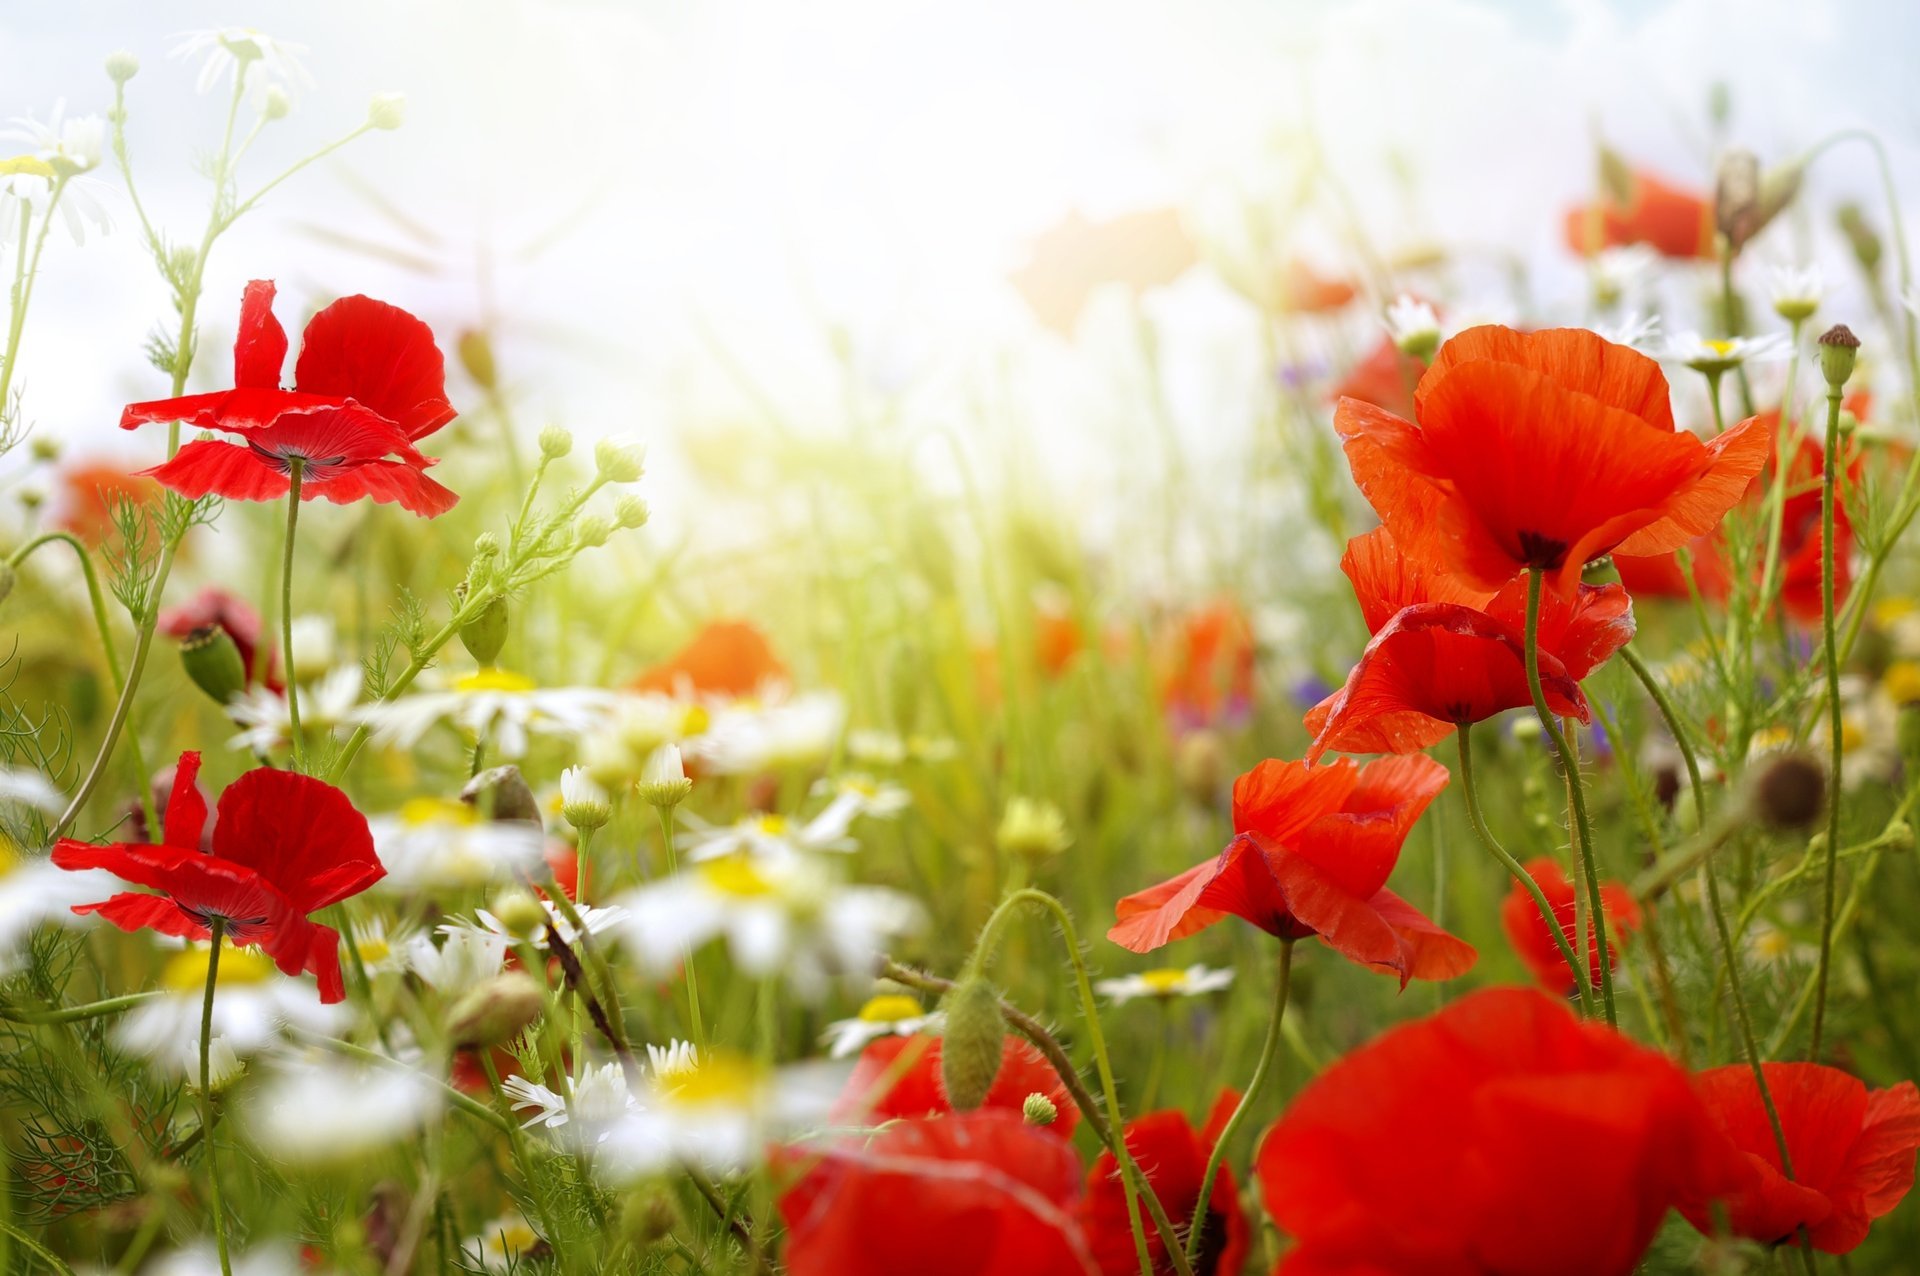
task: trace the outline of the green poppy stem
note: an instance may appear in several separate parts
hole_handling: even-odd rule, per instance
[[[304,459],[296,456],[289,461],[289,490],[281,576],[281,617],[282,643],[292,760],[294,770],[302,770],[303,738],[299,710],[299,698],[292,639],[292,585],[295,538],[301,495]]]
[[[212,1133],[214,1120],[210,1059],[211,1024],[216,992],[218,967],[226,926],[226,919],[216,916],[211,919],[209,960],[198,1046],[198,1082],[202,1129],[205,1133],[205,1157],[208,1174],[211,1221],[222,1276],[232,1276],[224,1211],[217,1161],[217,1146]]]
[[[1817,969],[1815,997],[1808,1058],[1818,1060],[1823,1039],[1836,905],[1841,793],[1844,746],[1835,615],[1836,571],[1835,552],[1836,488],[1841,386],[1829,386],[1822,487],[1821,534],[1823,651],[1830,746],[1821,940]]]

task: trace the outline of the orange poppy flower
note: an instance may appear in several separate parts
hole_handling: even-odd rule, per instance
[[[1244,719],[1253,704],[1257,652],[1252,627],[1244,613],[1231,600],[1221,599],[1182,618],[1164,652],[1160,688],[1164,706],[1177,723],[1187,726],[1207,725],[1225,719]]]
[[[760,630],[749,622],[739,621],[711,621],[672,658],[645,671],[631,684],[635,689],[669,694],[740,698],[758,694],[768,682],[785,680],[787,671]]]
[[[1501,921],[1511,946],[1539,983],[1549,990],[1566,995],[1575,988],[1572,972],[1540,913],[1533,896],[1516,880],[1502,905]],[[1542,857],[1530,861],[1523,867],[1552,906],[1557,923],[1571,948],[1576,942],[1576,908],[1574,884],[1555,861]],[[1609,933],[1622,941],[1641,924],[1641,913],[1627,888],[1618,883],[1602,882],[1600,892]],[[1590,987],[1599,987],[1602,977],[1598,934],[1589,926]],[[1616,956],[1610,942],[1608,956],[1610,966]]]
[[[62,469],[58,478],[60,490],[53,521],[59,529],[72,534],[90,546],[99,544],[113,528],[111,508],[124,500],[139,504],[155,504],[160,494],[159,485],[149,478],[134,474],[110,461],[80,462]]]
[[[1342,688],[1309,710],[1304,723],[1315,736],[1307,755],[1311,762],[1329,750],[1362,753],[1415,753],[1444,739],[1459,726],[1532,704],[1524,662],[1525,580],[1516,577],[1496,592],[1482,591],[1403,553],[1392,532],[1384,527],[1350,541],[1342,563],[1373,636]],[[1549,708],[1587,723],[1592,716],[1578,682],[1632,638],[1631,598],[1620,585],[1581,586],[1570,599],[1543,594],[1539,630],[1541,682]]]
[[[1370,404],[1404,418],[1414,416],[1414,391],[1427,367],[1426,361],[1403,352],[1391,338],[1382,337],[1366,356],[1353,365],[1346,377],[1332,392],[1331,399],[1351,398]]]
[[[1217,1098],[1204,1129],[1196,1132],[1183,1111],[1171,1110],[1148,1113],[1125,1123],[1123,1135],[1127,1147],[1178,1233],[1185,1234],[1193,1223],[1206,1163],[1242,1095],[1227,1089]],[[1112,1151],[1102,1151],[1088,1173],[1081,1213],[1088,1241],[1103,1276],[1138,1276],[1140,1266],[1132,1237],[1124,1186]],[[1243,1271],[1253,1238],[1230,1165],[1221,1164],[1202,1215],[1205,1231],[1193,1270],[1196,1276],[1234,1276]],[[1171,1276],[1177,1270],[1156,1228],[1148,1226],[1146,1238],[1154,1276]]]
[[[1668,258],[1714,258],[1713,206],[1707,197],[1678,187],[1649,172],[1637,169],[1628,175],[1628,195],[1624,201],[1611,196],[1568,210],[1565,220],[1565,239],[1571,251],[1587,257],[1607,248],[1646,244]]]
[[[1666,379],[1654,359],[1582,329],[1557,329],[1526,333],[1492,324],[1467,330],[1444,344],[1414,393],[1416,424],[1358,400],[1342,399],[1334,416],[1356,483],[1407,552],[1448,568],[1476,587],[1495,590],[1528,568],[1546,569],[1555,590],[1570,596],[1586,562],[1610,552],[1665,553],[1716,527],[1766,461],[1772,437],[1751,417],[1706,443],[1674,426]]]
[[[1444,979],[1466,972],[1477,956],[1471,946],[1443,931],[1385,886],[1409,830],[1450,778],[1446,769],[1426,756],[1385,759],[1362,767],[1346,760],[1325,767],[1268,758],[1236,781],[1233,796],[1234,838],[1220,855],[1171,879],[1119,900],[1108,939],[1141,954],[1196,933],[1232,914],[1286,940],[1315,935],[1350,960],[1401,978]]]

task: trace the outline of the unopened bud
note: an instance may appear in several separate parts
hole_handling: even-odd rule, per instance
[[[1051,803],[1015,796],[1008,803],[996,833],[996,843],[1001,851],[1035,861],[1047,859],[1065,850],[1072,840],[1061,811]]]
[[[1836,324],[1818,338],[1820,362],[1823,374],[1830,388],[1836,391],[1843,387],[1852,374],[1861,342],[1845,324]]]
[[[676,806],[691,793],[693,782],[685,773],[682,755],[677,745],[669,743],[656,747],[643,764],[638,790],[643,800],[658,808],[669,810]]]
[[[481,666],[491,666],[497,659],[504,646],[509,633],[510,613],[505,596],[496,595],[489,600],[475,617],[459,629],[461,643]]]
[[[485,332],[475,329],[470,329],[460,334],[456,344],[456,352],[463,368],[474,382],[484,389],[491,390],[497,387],[497,368],[490,339]]]
[[[550,460],[557,460],[566,457],[572,450],[574,441],[571,432],[557,425],[548,425],[541,430],[538,437],[538,446],[543,456]]]
[[[404,123],[406,112],[406,98],[404,94],[395,92],[375,93],[368,104],[368,123],[376,129],[389,130],[397,129]]]
[[[581,518],[575,526],[575,544],[582,548],[596,548],[604,545],[610,536],[614,525],[602,515],[590,514]]]
[[[489,910],[510,935],[523,939],[533,936],[546,926],[549,920],[547,910],[528,891],[519,887],[508,887],[497,893],[489,902]]]
[[[1022,1106],[1022,1115],[1027,1124],[1039,1127],[1051,1126],[1058,1118],[1058,1106],[1047,1096],[1037,1091],[1026,1096]]]
[[[621,528],[636,529],[643,526],[649,521],[651,512],[649,503],[643,498],[630,494],[622,496],[615,504],[615,520]]]
[[[507,1042],[522,1032],[539,1017],[543,1006],[543,988],[532,976],[523,971],[511,971],[496,976],[471,989],[454,1006],[449,1015],[448,1029],[450,1042],[458,1048],[489,1048]]]
[[[247,686],[247,671],[237,646],[230,634],[218,625],[205,625],[190,631],[180,643],[182,664],[190,679],[217,704],[224,707]]]
[[[609,437],[602,439],[595,446],[595,458],[597,471],[611,483],[628,483],[636,481],[644,474],[645,446],[635,440]]]
[[[537,800],[516,766],[508,764],[486,770],[473,777],[462,790],[460,798],[480,812],[483,817],[499,822],[524,822],[543,827]]]
[[[291,109],[291,98],[280,85],[271,85],[267,90],[262,103],[261,113],[268,120],[278,120],[287,116]]]
[[[968,1111],[980,1108],[1000,1071],[1004,1049],[1004,1027],[997,989],[981,975],[970,975],[949,991],[943,1003],[945,1023],[941,1053],[941,1079],[949,1101],[955,1111]]]
[[[126,50],[118,50],[106,56],[105,69],[111,80],[117,84],[125,84],[137,75],[140,69],[140,62],[136,55]]]
[[[35,434],[30,441],[30,453],[34,460],[41,462],[51,462],[59,458],[61,451],[58,439],[49,434]]]
[[[680,1224],[679,1212],[670,1194],[657,1186],[634,1191],[622,1205],[619,1220],[620,1235],[637,1250],[645,1251],[671,1234]]]
[[[565,769],[561,774],[562,816],[577,830],[586,831],[603,827],[611,817],[611,803],[607,792],[591,779],[584,768],[576,766]]]
[[[1825,774],[1812,759],[1800,753],[1784,753],[1767,761],[1750,782],[1749,801],[1751,812],[1760,823],[1770,829],[1783,832],[1801,830],[1812,826],[1823,810],[1826,797]]]
[[[1876,275],[1884,252],[1883,242],[1858,204],[1848,202],[1839,208],[1836,215],[1837,223],[1863,272],[1870,277]]]

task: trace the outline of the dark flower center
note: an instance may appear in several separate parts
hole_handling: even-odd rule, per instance
[[[325,472],[342,465],[347,459],[345,453],[328,457],[310,457],[290,448],[269,448],[249,439],[247,446],[256,458],[282,474],[291,474],[291,461],[298,460],[302,462],[303,476],[310,479],[328,476]]]
[[[1564,541],[1531,531],[1521,531],[1518,536],[1521,559],[1530,567],[1543,569],[1556,568],[1563,564],[1569,545]]]

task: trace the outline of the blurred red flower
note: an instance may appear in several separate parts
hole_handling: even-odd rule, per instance
[[[1441,930],[1385,886],[1408,831],[1449,779],[1446,769],[1425,756],[1409,756],[1360,765],[1344,759],[1330,766],[1268,759],[1236,780],[1233,797],[1234,837],[1220,855],[1173,878],[1119,900],[1109,939],[1135,952],[1147,952],[1197,932],[1229,916],[1237,916],[1280,938],[1295,939],[1315,935],[1352,961],[1407,979],[1448,979],[1470,968],[1476,956],[1472,947]]]
[[[1762,1065],[1793,1163],[1793,1179],[1782,1174],[1778,1145],[1750,1067],[1742,1063],[1708,1070],[1696,1076],[1696,1085],[1715,1121],[1745,1156],[1751,1170],[1748,1183],[1726,1204],[1728,1222],[1734,1233],[1768,1244],[1799,1243],[1798,1230],[1805,1226],[1814,1249],[1835,1254],[1849,1253],[1866,1239],[1872,1222],[1895,1208],[1914,1184],[1916,1149],[1920,1149],[1920,1090],[1909,1080],[1887,1090],[1869,1091],[1863,1082],[1834,1068],[1812,1063],[1772,1062]],[[1690,1222],[1705,1231],[1713,1226],[1713,1210],[1699,1203],[1682,1207]]]
[[[1257,652],[1252,627],[1244,612],[1230,599],[1219,599],[1181,618],[1161,654],[1160,690],[1165,708],[1177,726],[1193,727],[1243,721],[1250,715],[1254,697]]]
[[[1392,531],[1383,527],[1350,541],[1342,563],[1373,636],[1342,688],[1310,709],[1304,723],[1315,736],[1307,755],[1312,761],[1329,751],[1413,753],[1437,743],[1461,725],[1531,704],[1524,659],[1526,580],[1517,576],[1496,592],[1482,591],[1403,552]],[[1570,599],[1543,591],[1539,631],[1541,682],[1550,709],[1589,722],[1591,713],[1578,682],[1633,637],[1631,599],[1619,584],[1596,587],[1579,584]]]
[[[954,1111],[941,1078],[941,1037],[922,1035],[881,1037],[865,1046],[832,1109],[830,1120],[843,1124],[877,1124],[891,1120],[935,1116]],[[1059,1074],[1034,1045],[1017,1036],[1006,1036],[1001,1067],[982,1104],[982,1109],[1003,1109],[1019,1114],[1028,1095],[1039,1093],[1053,1101],[1059,1115],[1048,1130],[1063,1138],[1071,1136],[1081,1116]]]
[[[1415,413],[1413,393],[1428,366],[1425,361],[1403,352],[1390,337],[1382,337],[1366,356],[1353,365],[1346,377],[1332,392],[1331,399],[1351,398],[1370,404],[1403,418],[1412,418]]]
[[[306,971],[317,976],[322,1001],[337,1002],[345,997],[335,930],[309,921],[307,915],[360,892],[386,874],[374,851],[367,822],[340,790],[310,777],[267,767],[248,771],[219,797],[211,855],[198,850],[209,811],[196,786],[201,754],[189,750],[180,757],[164,819],[163,844],[119,843],[101,847],[63,837],[52,850],[52,862],[66,870],[102,869],[160,894],[124,892],[102,902],[75,906],[76,914],[96,914],[125,931],[148,929],[187,939],[208,940],[211,920],[223,919],[230,943],[261,948],[286,975]]]
[[[1565,1005],[1536,990],[1505,988],[1473,993],[1430,1017],[1392,1029],[1334,1064],[1304,1089],[1261,1143],[1254,1165],[1263,1200],[1278,1226],[1296,1241],[1280,1262],[1278,1276],[1355,1276],[1359,1273],[1419,1272],[1426,1276],[1629,1276],[1671,1206],[1731,1193],[1743,1179],[1739,1155],[1719,1132],[1683,1071],[1665,1056],[1598,1024],[1581,1022]]]
[[[1565,219],[1565,240],[1571,251],[1587,257],[1607,248],[1644,243],[1668,258],[1714,258],[1714,229],[1712,205],[1708,197],[1680,188],[1645,170],[1633,170],[1625,174],[1625,198],[1611,192],[1591,204],[1568,209]]]
[[[59,494],[51,519],[55,526],[70,533],[90,546],[99,544],[114,528],[111,511],[113,506],[124,501],[150,505],[158,495],[158,487],[152,480],[130,472],[112,461],[96,460],[77,463],[63,467],[58,474]]]
[[[453,507],[458,497],[423,473],[436,462],[417,451],[413,443],[453,420],[455,413],[445,396],[443,359],[426,324],[403,310],[363,296],[344,297],[319,311],[305,328],[292,391],[278,385],[289,341],[272,311],[274,283],[255,280],[245,290],[235,348],[234,389],[129,405],[122,413],[121,428],[172,421],[240,436],[238,444],[205,439],[186,442],[168,462],[143,472],[175,492],[193,498],[213,493],[229,499],[266,501],[288,494],[292,460],[303,461],[301,499],[325,498],[339,505],[364,499],[399,504],[415,514],[433,517]]]
[[[1148,1113],[1125,1124],[1124,1143],[1178,1233],[1187,1234],[1202,1185],[1206,1161],[1241,1096],[1229,1090],[1218,1098],[1204,1130],[1196,1133],[1185,1114],[1176,1110]],[[1103,1150],[1088,1173],[1082,1213],[1090,1246],[1103,1276],[1137,1276],[1140,1270],[1117,1159]],[[1194,1269],[1196,1276],[1236,1276],[1245,1268],[1251,1237],[1231,1168],[1223,1162],[1214,1183],[1205,1213],[1205,1229]],[[1142,1212],[1154,1276],[1168,1276],[1176,1270],[1155,1227]]]
[[[714,621],[707,624],[673,657],[644,671],[632,684],[634,689],[665,694],[742,698],[762,693],[766,683],[786,680],[787,669],[774,653],[764,634],[748,621]]]
[[[250,686],[256,681],[277,693],[284,691],[277,651],[269,640],[263,656],[260,651],[262,625],[259,615],[248,603],[218,586],[207,586],[185,604],[163,610],[156,623],[161,632],[181,640],[197,630],[213,625],[224,631],[235,644]]]
[[[1501,922],[1513,949],[1544,988],[1563,995],[1571,992],[1576,981],[1533,898],[1517,880],[1502,905]],[[1543,892],[1567,941],[1577,952],[1575,887],[1572,881],[1557,863],[1545,857],[1530,860],[1523,868]],[[1601,883],[1602,905],[1611,935],[1623,942],[1641,923],[1641,913],[1627,888],[1619,883]],[[1601,960],[1598,937],[1589,925],[1590,987],[1598,987],[1601,981]],[[1610,942],[1608,958],[1610,965],[1616,955]]]
[[[1615,550],[1633,554],[1665,553],[1714,528],[1762,467],[1770,450],[1771,436],[1751,417],[1706,444],[1674,425],[1665,378],[1655,360],[1582,329],[1556,329],[1527,333],[1491,324],[1469,329],[1444,344],[1414,393],[1416,424],[1370,404],[1343,398],[1334,414],[1356,482],[1406,553],[1448,569],[1476,588],[1497,590],[1525,568],[1545,568],[1556,591],[1571,596],[1586,562]]]

